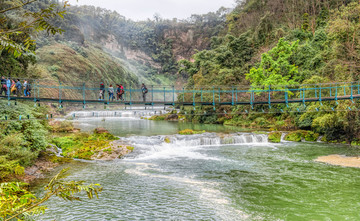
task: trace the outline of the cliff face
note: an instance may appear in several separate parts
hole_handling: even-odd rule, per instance
[[[189,28],[185,29],[185,30],[177,28],[173,28],[175,29],[169,29],[164,32],[164,38],[167,39],[171,39],[173,43],[172,46],[172,51],[174,55],[176,61],[178,61],[184,59],[189,59],[195,54],[197,50],[200,51],[206,49],[208,49],[210,44],[210,39],[206,37],[203,37],[197,30]]]

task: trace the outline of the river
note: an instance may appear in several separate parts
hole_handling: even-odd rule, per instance
[[[213,125],[201,125],[141,120],[137,118],[98,118],[85,118],[75,122],[84,131],[90,131],[97,127],[104,127],[114,134],[131,143],[135,148],[134,152],[122,159],[111,162],[75,162],[70,165],[72,174],[68,179],[84,180],[88,182],[101,184],[104,188],[99,199],[68,203],[56,198],[51,199],[47,204],[49,208],[44,215],[37,217],[37,220],[239,220],[360,220],[360,169],[335,166],[314,162],[319,155],[342,154],[354,155],[356,150],[346,146],[317,143],[301,143],[283,142],[279,144],[269,144],[265,134],[238,133],[236,128]],[[180,130],[187,128],[212,132],[207,134],[186,136],[174,135]],[[163,142],[166,136],[170,139],[170,143]]]

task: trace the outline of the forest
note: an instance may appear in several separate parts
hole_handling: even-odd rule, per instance
[[[236,7],[234,11],[227,15],[227,30],[225,34],[211,38],[211,49],[198,52],[193,57],[194,61],[188,60],[179,61],[179,72],[188,77],[187,88],[200,87],[204,85],[225,85],[229,86],[246,85],[256,88],[272,85],[289,85],[312,84],[335,82],[354,82],[359,80],[359,55],[360,25],[359,14],[360,6],[358,1],[288,1],[284,0],[272,1],[251,0],[243,2]],[[342,112],[312,111],[316,109],[327,110],[334,106],[336,110],[344,110],[348,106],[357,106],[359,104],[327,102],[322,105],[316,103],[310,104],[304,109],[299,105],[292,104],[287,110],[295,110],[299,108],[304,112],[298,113],[271,114],[227,115],[218,117],[210,116],[197,116],[189,117],[193,122],[218,123],[248,127],[265,127],[276,130],[299,129],[312,130],[325,136],[323,140],[339,142],[357,143],[359,138],[358,111],[352,111]],[[230,108],[225,108],[228,113],[240,111],[241,107]],[[264,107],[257,106],[258,111]],[[284,105],[278,108],[286,108]]]

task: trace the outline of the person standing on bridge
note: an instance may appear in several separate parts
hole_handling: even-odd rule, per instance
[[[11,81],[9,76],[7,80],[6,80],[7,94],[8,95],[10,95],[11,85]]]
[[[100,86],[99,96],[99,100],[104,100],[105,96],[105,87],[103,83],[101,83]]]
[[[27,83],[26,86],[25,90],[26,96],[27,97],[31,97],[31,92],[32,88],[30,83]]]
[[[123,97],[124,91],[124,86],[123,88],[122,84],[119,85],[120,89],[120,100],[124,101]]]
[[[117,84],[116,95],[117,93],[117,101],[122,101],[122,93],[121,84]]]
[[[143,101],[146,102],[146,95],[148,92],[148,90],[144,83],[143,82],[141,89],[143,96]]]
[[[16,91],[17,97],[20,97],[22,93],[22,87],[21,83],[19,79],[17,79],[16,86]]]
[[[114,89],[111,83],[108,89],[109,97],[109,101],[113,101],[114,99]]]
[[[1,96],[3,93],[4,92],[6,96],[7,91],[6,80],[4,76],[2,76],[1,81],[1,92],[0,90],[1,94],[0,92]]]
[[[16,95],[16,89],[17,91],[16,84],[15,80],[11,80],[11,91],[13,95]]]
[[[24,96],[26,97],[27,96],[26,89],[28,83],[27,80],[25,80],[23,86],[25,87],[23,87],[24,89],[23,93],[24,91]]]

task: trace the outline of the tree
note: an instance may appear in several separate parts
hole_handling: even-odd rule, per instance
[[[299,41],[291,43],[281,38],[278,42],[277,46],[270,50],[269,52],[262,54],[261,62],[258,68],[252,68],[248,74],[246,74],[246,78],[251,81],[252,85],[254,89],[260,89],[264,86],[277,85],[281,85],[277,88],[283,88],[280,86],[288,85],[292,85],[296,84],[302,80],[297,76],[298,72],[298,67],[290,61],[292,56],[298,47]]]
[[[46,192],[42,198],[38,198],[33,194],[27,190],[27,184],[23,183],[0,183],[0,220],[5,221],[9,221],[14,219],[19,220],[26,220],[26,218],[30,216],[44,213],[47,208],[41,205],[55,195],[56,196],[68,201],[80,201],[79,197],[74,195],[78,193],[85,192],[90,200],[95,196],[98,197],[98,193],[102,192],[102,187],[98,184],[84,185],[84,181],[67,181],[63,180],[68,176],[68,169],[64,169],[52,179],[45,188]]]
[[[29,36],[33,31],[37,32],[41,31],[45,31],[49,34],[54,35],[58,33],[63,33],[62,29],[58,28],[51,23],[52,19],[59,17],[63,18],[65,12],[65,8],[69,6],[68,1],[65,1],[62,8],[58,7],[59,5],[55,3],[44,8],[40,8],[34,11],[28,6],[40,0],[15,0],[11,1],[0,1],[0,53],[5,50],[14,55],[16,58],[25,53],[34,53],[35,49],[35,41]],[[16,14],[16,17],[21,19],[17,20],[11,19],[11,14]],[[21,35],[23,38],[16,38]]]

